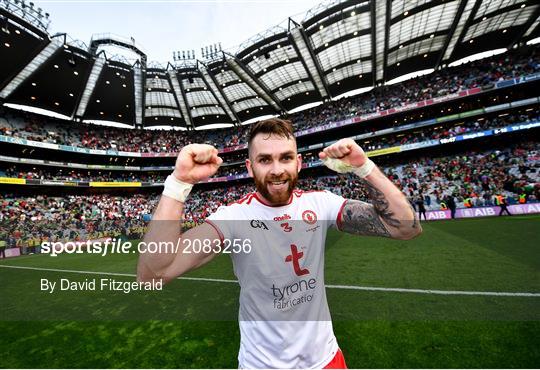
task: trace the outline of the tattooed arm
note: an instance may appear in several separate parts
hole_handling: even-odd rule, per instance
[[[404,195],[378,168],[374,168],[370,175],[363,180],[365,184],[371,204],[356,200],[347,200],[343,208],[339,225],[341,230],[352,234],[372,236],[381,236],[405,240],[411,239],[420,234],[422,229],[418,221],[417,216],[412,207]]]
[[[364,181],[371,203],[354,200],[347,200],[341,213],[341,219],[337,222],[341,230],[355,235],[381,236],[404,240],[412,239],[422,232],[422,228],[412,207],[404,195],[376,166],[363,180],[359,178],[357,181]],[[343,139],[325,149],[320,155],[320,159],[331,158],[337,158],[346,163],[355,167],[359,167],[367,161],[367,157],[361,148],[351,139]]]

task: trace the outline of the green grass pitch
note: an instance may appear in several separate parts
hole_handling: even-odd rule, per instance
[[[159,292],[125,294],[118,292],[40,292],[40,278],[58,279],[62,276],[81,281],[96,275],[62,271],[46,271],[37,269],[85,271],[125,274],[135,273],[136,255],[111,255],[104,258],[91,254],[56,256],[34,255],[0,261],[1,266],[22,266],[36,269],[18,269],[0,267],[0,343],[2,368],[45,367],[68,368],[236,368],[239,339],[237,316],[239,287],[235,283],[184,279],[175,281]],[[446,294],[361,290],[329,287],[327,293],[336,335],[350,368],[404,368],[536,368],[540,367],[540,297]],[[540,216],[513,216],[508,217],[423,223],[424,233],[417,239],[407,242],[370,238],[359,238],[333,231],[328,234],[326,257],[326,285],[474,292],[511,292],[540,293]],[[203,268],[188,275],[195,278],[234,279],[229,256],[220,256]],[[134,278],[120,275],[114,278],[128,281]]]

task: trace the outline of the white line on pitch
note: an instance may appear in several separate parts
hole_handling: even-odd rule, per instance
[[[426,290],[420,289],[394,288],[372,287],[353,286],[341,285],[326,285],[327,288],[344,289],[354,290],[371,291],[399,292],[404,293],[434,294],[439,295],[460,295],[483,296],[504,296],[527,297],[540,297],[540,293],[516,292],[495,292],[473,291],[460,291],[436,290],[430,289]]]
[[[0,264],[0,267],[7,268],[20,269],[41,271],[62,272],[82,274],[107,275],[105,276],[116,276],[135,277],[135,274],[124,273],[104,272],[77,270],[60,269],[31,267],[22,266],[4,265]],[[176,278],[179,279],[186,280],[207,281],[212,282],[235,283],[239,282],[235,280],[207,278],[181,277]]]
[[[459,295],[482,296],[499,296],[522,297],[540,297],[540,293],[518,292],[494,292],[472,291],[465,291],[433,290],[397,288],[370,287],[343,285],[326,285],[326,288],[368,291],[394,292],[403,293],[431,294],[438,295]],[[88,271],[44,268],[19,266],[5,265],[0,264],[0,267],[6,268],[43,271],[60,272],[101,275],[116,276],[135,277],[135,274],[121,273]],[[183,277],[179,277],[176,279],[185,280],[214,282],[229,283],[239,283],[235,280],[207,278]]]

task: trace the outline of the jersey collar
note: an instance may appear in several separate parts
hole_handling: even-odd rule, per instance
[[[268,207],[277,208],[287,206],[291,204],[294,196],[295,194],[295,192],[294,189],[289,199],[286,204],[282,205],[273,205],[268,203],[258,192],[254,192],[254,197],[257,201],[263,205]]]

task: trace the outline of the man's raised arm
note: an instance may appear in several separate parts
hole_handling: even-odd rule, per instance
[[[341,173],[351,172],[356,174],[365,184],[371,203],[354,200],[347,200],[343,207],[340,220],[338,220],[339,228],[343,231],[354,234],[372,236],[382,236],[405,240],[414,238],[422,232],[422,228],[412,207],[404,195],[367,157],[363,150],[351,139],[342,139],[323,150],[319,155],[324,164],[331,169]]]
[[[217,231],[211,226],[205,223],[190,230],[181,236],[181,226],[184,210],[184,204],[192,186],[200,181],[213,175],[222,163],[222,159],[218,155],[218,151],[212,146],[204,144],[189,144],[182,149],[177,159],[174,171],[166,180],[163,194],[154,213],[143,241],[147,247],[152,243],[153,248],[143,248],[140,253],[137,270],[137,280],[142,281],[150,281],[154,279],[162,279],[166,283],[184,273],[201,266],[209,261],[214,257],[214,253],[183,253],[183,244],[180,239],[186,240],[205,239],[211,240],[220,239]]]

